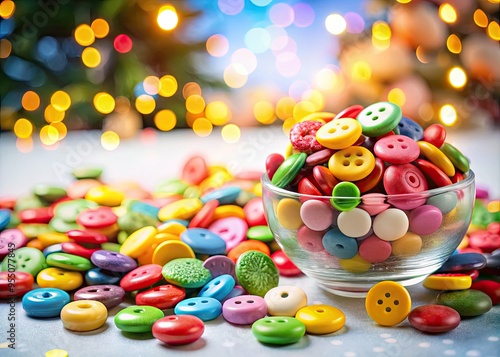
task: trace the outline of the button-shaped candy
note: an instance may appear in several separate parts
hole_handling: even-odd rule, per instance
[[[404,211],[395,208],[391,208],[382,212],[376,216],[373,222],[373,230],[375,235],[381,239],[388,241],[394,241],[402,237],[408,230],[409,225],[409,221],[407,216]]]
[[[419,235],[427,235],[431,234],[435,232],[440,228],[442,221],[442,214],[440,210],[436,207],[431,205],[423,205],[412,210],[409,216],[409,226],[411,231]]]
[[[423,140],[433,145],[438,148],[442,148],[441,147],[445,141],[446,137],[446,129],[440,124],[431,124],[431,125],[427,127],[424,131],[423,136]]]
[[[347,236],[340,231],[338,227],[335,227],[331,229],[323,236],[322,243],[325,249],[332,255],[341,259],[350,259],[357,255],[358,249],[358,244],[356,239]]]
[[[104,325],[108,316],[108,312],[105,306],[101,302],[92,300],[82,300],[71,302],[64,306],[61,312],[61,319],[65,328],[74,331],[89,331],[94,330]]]
[[[122,278],[120,282],[120,286],[126,291],[130,291],[139,290],[153,285],[162,279],[162,266],[155,264],[148,264],[136,268],[128,273]]]
[[[88,285],[107,285],[105,284],[114,285],[118,285],[120,281],[123,276],[123,273],[115,272],[104,269],[98,268],[93,268],[86,272],[85,276],[85,280]]]
[[[404,116],[403,116],[400,122],[398,123],[397,128],[399,131],[399,135],[404,135],[416,141],[422,140],[423,136],[424,129],[417,123],[414,121]]]
[[[446,292],[442,292],[437,299],[437,304],[447,306],[457,311],[461,317],[470,317],[482,315],[490,310],[492,306],[492,302],[489,296],[481,291],[472,289],[465,290]]]
[[[359,208],[355,208],[349,211],[342,212],[338,215],[337,222],[338,229],[345,235],[349,237],[356,238],[362,237],[366,235],[369,231],[371,227],[372,223],[370,215],[366,211]]]
[[[279,250],[272,253],[271,258],[275,264],[278,269],[280,276],[297,276],[302,274],[301,270],[297,267],[283,251],[284,250]]]
[[[265,317],[256,321],[252,325],[252,332],[258,341],[263,343],[281,345],[289,344],[298,342],[304,335],[306,331],[305,325],[300,321],[294,317],[282,316],[275,316],[271,317]]]
[[[210,297],[221,301],[231,292],[235,285],[235,279],[231,275],[227,274],[223,274],[214,278],[210,281],[202,288],[198,294],[199,297]]]
[[[71,271],[64,269],[60,268],[50,267],[51,268],[46,268],[39,272],[36,278],[37,284],[41,287],[53,288],[57,288],[62,290],[69,291],[79,288],[83,282],[83,278],[81,273],[77,271]]]
[[[49,254],[46,258],[46,264],[50,266],[62,268],[69,270],[80,271],[86,271],[92,268],[92,264],[90,260],[86,258],[71,254],[55,252],[56,253]]]
[[[441,267],[437,272],[439,273],[454,272],[459,272],[464,270],[477,269],[481,269],[485,266],[487,261],[483,254],[476,253],[463,253],[451,255],[445,263]]]
[[[189,245],[181,241],[177,240],[168,240],[159,244],[154,250],[151,258],[151,262],[158,265],[163,266],[171,261],[175,259],[184,258],[195,258],[195,254]]]
[[[447,156],[435,146],[425,141],[418,141],[417,143],[423,156],[426,158],[439,168],[449,176],[451,177],[455,175],[455,168],[453,164]]]
[[[268,255],[258,251],[248,251],[242,254],[241,254],[236,263],[236,276],[239,283],[249,294],[263,296],[271,289],[278,286],[279,278],[279,273],[274,263]]]
[[[295,230],[299,228],[303,224],[300,212],[302,204],[300,201],[290,198],[282,198],[278,203],[276,210],[276,216],[281,226],[286,229]]]
[[[124,198],[124,193],[107,186],[103,185],[101,186],[90,188],[85,197],[88,200],[93,201],[103,206],[111,206],[109,207],[119,206],[122,202]]]
[[[352,146],[336,152],[330,159],[328,163],[328,168],[336,178],[342,181],[355,181],[363,179],[371,173],[375,166],[375,159],[372,153],[366,148],[359,146]]]
[[[152,333],[155,338],[169,345],[182,345],[192,343],[198,340],[203,334],[205,327],[203,321],[195,316],[187,315],[169,315],[158,320],[153,324]]]
[[[120,249],[120,253],[128,256],[133,258],[137,258],[147,250],[152,244],[156,235],[158,232],[156,228],[152,226],[147,226],[142,228],[141,228],[134,232],[125,240]]]
[[[28,273],[24,272],[16,271],[12,272],[6,271],[2,271],[0,274],[0,299],[10,298],[14,298],[22,296],[26,293],[32,290],[34,279],[32,275]]]
[[[98,301],[104,304],[108,310],[109,310],[117,306],[124,301],[125,295],[125,291],[121,287],[114,285],[93,285],[84,287],[75,292],[73,298],[75,301],[80,300],[93,300]]]
[[[391,195],[422,192],[428,189],[428,184],[426,178],[420,170],[411,164],[404,164],[400,165],[392,165],[386,168],[384,175],[383,182],[384,187],[387,193]],[[413,209],[425,203],[425,198],[417,197],[414,198],[410,196],[403,198],[394,198],[390,200],[390,203],[399,208],[404,209]]]
[[[193,298],[185,299],[177,304],[174,309],[174,313],[178,315],[192,315],[197,317],[204,321],[209,321],[214,319],[218,317],[222,312],[222,304],[217,300],[213,298],[207,297],[195,297]]]
[[[377,137],[387,133],[395,128],[402,119],[402,113],[401,109],[398,105],[388,102],[379,102],[368,106],[361,111],[357,116],[357,120],[361,125],[363,135],[370,137]]]
[[[171,261],[164,265],[162,270],[162,274],[166,281],[172,284],[185,288],[200,288],[210,281],[212,277],[209,270],[202,266],[203,262],[201,260],[193,258],[179,258]]]
[[[285,159],[282,155],[277,153],[273,153],[273,154],[268,155],[266,159],[266,174],[271,181],[276,171],[279,167],[284,161]]]
[[[216,189],[204,194],[200,198],[204,204],[212,200],[217,200],[221,205],[234,203],[242,191],[241,187],[233,186],[227,186],[222,188]]]
[[[333,213],[332,209],[330,205],[324,202],[317,200],[308,200],[301,205],[300,211],[300,215],[305,225],[311,229],[317,231],[322,231],[329,228],[333,221]]]
[[[187,230],[181,233],[181,241],[187,244],[192,248],[195,253],[200,254],[206,254],[211,255],[224,254],[226,250],[226,244],[224,240],[216,234],[207,229],[203,228],[188,228]]]
[[[59,316],[63,307],[71,301],[70,297],[68,293],[60,289],[54,288],[40,288],[31,291],[24,295],[22,301],[22,305],[28,316],[37,317],[52,317]]]
[[[23,248],[16,249],[9,253],[7,259],[3,259],[2,266],[2,271],[10,271],[12,270],[30,273],[32,276],[36,277],[39,272],[45,267],[46,267],[45,258],[42,252],[36,248],[26,247],[21,247]],[[8,242],[7,245],[8,248]]]
[[[347,148],[356,143],[361,134],[362,130],[360,123],[354,119],[350,118],[338,118],[340,119],[333,120],[319,128],[316,133],[316,140],[323,146],[330,149],[339,150]]]
[[[243,295],[230,298],[223,303],[223,308],[222,313],[225,320],[236,325],[243,325],[252,324],[256,321],[266,316],[268,311],[266,302],[262,297],[254,295]]]
[[[276,186],[281,188],[285,188],[297,175],[299,171],[304,165],[307,155],[308,154],[303,153],[299,153],[291,155],[282,163],[273,176],[271,182]]]
[[[294,317],[298,310],[299,310],[307,305],[307,297],[305,293],[301,288],[294,286],[279,286],[269,290],[265,295],[264,298],[268,308],[268,314],[278,316],[289,316]]]
[[[380,139],[374,144],[374,151],[375,155],[386,162],[392,164],[404,164],[412,162],[419,157],[420,150],[416,142],[404,135],[391,135]]]
[[[320,304],[316,305],[312,305],[301,308],[297,313],[295,317],[305,325],[307,333],[320,335],[325,334],[332,333],[341,329],[345,324],[346,318],[344,313],[337,308],[329,305]]]
[[[471,276],[464,274],[430,274],[423,282],[423,286],[429,289],[436,290],[463,290],[471,288],[472,281]]]
[[[99,207],[99,208],[86,210],[82,212],[77,216],[76,221],[79,224],[89,229],[97,229],[101,228],[108,227],[116,223],[118,218],[109,207]]]
[[[128,256],[115,252],[104,250],[98,250],[92,254],[91,259],[92,263],[98,267],[111,271],[116,272],[129,272],[137,267],[137,262],[133,259]]]
[[[150,306],[130,306],[123,309],[115,315],[114,320],[115,326],[119,329],[125,332],[138,333],[151,332],[153,324],[158,320],[164,317],[164,313],[158,308]]]
[[[401,284],[391,281],[383,281],[376,284],[368,291],[365,302],[365,307],[368,314],[374,321],[383,326],[393,326],[398,324],[404,320],[410,312],[411,308],[411,298],[407,290]]]
[[[193,156],[187,160],[183,167],[181,176],[182,180],[192,185],[198,185],[209,176],[209,170],[204,158],[199,156]]]
[[[441,333],[450,331],[457,327],[460,323],[460,316],[458,312],[450,307],[439,305],[423,305],[425,306],[420,306],[412,310],[408,316],[408,321],[414,328],[427,333]]]
[[[23,247],[27,244],[28,240],[21,230],[14,228],[10,228],[12,229],[7,229],[0,232],[0,259],[3,259],[9,252]]]
[[[225,218],[222,218],[215,221],[209,226],[208,230],[224,240],[227,251],[232,249],[240,243],[245,240],[246,234],[248,230],[248,226],[247,222],[243,219],[238,217],[229,217]],[[263,202],[260,202],[261,207]]]
[[[215,255],[210,257],[203,262],[202,266],[206,268],[210,271],[211,275],[214,278],[226,274],[228,274],[235,278],[235,265],[233,261],[226,256],[222,255]]]
[[[157,286],[152,288],[141,292],[137,294],[135,300],[137,305],[141,305],[152,306],[163,310],[175,307],[175,305],[184,299],[186,295],[185,289],[171,284]]]
[[[372,235],[365,239],[360,243],[359,248],[359,255],[364,259],[372,263],[379,263],[387,260],[390,256],[392,252],[392,247],[390,242],[381,239],[374,235]]]

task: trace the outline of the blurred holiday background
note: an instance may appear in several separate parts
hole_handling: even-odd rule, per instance
[[[439,122],[454,131],[474,126],[498,126],[500,122],[499,96],[500,92],[499,0],[399,0],[333,1],[311,0],[107,0],[103,1],[63,0],[3,0],[0,4],[0,58],[1,130],[15,133],[18,151],[29,152],[36,141],[49,150],[57,147],[70,130],[99,129],[103,148],[113,150],[124,140],[146,133],[190,128],[200,137],[220,134],[226,142],[238,142],[241,128],[247,126],[282,126],[285,133],[299,120],[313,112],[337,112],[352,104],[366,105],[379,101],[390,101],[401,105],[404,115],[425,126]]]

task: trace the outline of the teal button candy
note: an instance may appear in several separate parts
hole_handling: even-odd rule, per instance
[[[399,106],[390,102],[378,102],[367,107],[360,112],[356,118],[361,125],[362,129],[362,134],[369,137],[375,137],[383,135],[396,128],[402,118],[402,112]]]
[[[155,307],[149,306],[130,306],[125,308],[116,314],[114,318],[114,322],[117,328],[125,332],[139,333],[151,332],[153,324],[158,320],[164,317],[163,311]]]
[[[55,267],[63,268],[68,270],[77,271],[85,271],[90,270],[93,266],[90,260],[73,254],[56,252],[50,254],[46,257],[46,261],[47,265]]]
[[[269,256],[259,251],[248,251],[242,254],[241,254],[236,263],[235,270],[236,276],[239,283],[249,294],[263,297],[271,289],[278,286],[279,280],[279,273],[277,267]]]
[[[297,175],[301,168],[303,167],[307,157],[307,154],[303,153],[298,153],[289,156],[279,167],[273,176],[271,182],[276,186],[281,188],[285,188]]]
[[[185,288],[200,288],[209,282],[212,278],[210,271],[202,265],[204,261],[194,258],[178,258],[180,259],[175,259],[165,264],[162,270],[162,274],[166,281],[172,284]]]
[[[447,306],[453,308],[459,313],[461,317],[472,317],[481,315],[489,311],[492,307],[492,301],[489,296],[481,291],[472,289],[458,291],[442,292],[437,299],[437,304]]]
[[[281,345],[296,343],[303,337],[306,331],[305,325],[300,321],[294,317],[280,316],[274,316],[270,317],[267,317],[260,319],[253,323],[252,328],[252,332],[259,342],[270,344]]]

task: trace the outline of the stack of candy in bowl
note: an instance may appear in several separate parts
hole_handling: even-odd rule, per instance
[[[340,278],[334,288],[353,292],[358,288],[366,294],[366,309],[369,316],[382,326],[392,326],[406,319],[418,330],[437,333],[455,329],[462,316],[481,315],[499,302],[499,283],[491,281],[472,290],[465,280],[478,280],[478,268],[498,275],[498,247],[479,251],[480,239],[472,237],[483,229],[498,235],[498,204],[487,209],[497,212],[486,228],[484,224],[486,213],[477,208],[480,223],[466,235],[471,217],[474,197],[474,176],[467,160],[457,149],[446,143],[444,129],[439,126],[424,130],[408,119],[392,118],[398,108],[389,103],[376,103],[383,125],[367,113],[371,108],[351,107],[336,116],[317,114],[316,118],[298,123],[291,131],[291,146],[286,158],[276,154],[269,155],[265,172],[246,172],[233,176],[222,166],[208,166],[203,157],[195,156],[186,162],[178,179],[167,179],[150,192],[133,183],[106,183],[99,168],[80,168],[73,172],[75,180],[66,188],[39,184],[26,197],[0,198],[0,298],[11,305],[20,300],[25,314],[38,319],[60,317],[63,327],[71,331],[100,331],[113,309],[113,326],[126,334],[150,334],[167,345],[192,344],[204,334],[206,322],[221,317],[232,325],[248,325],[257,341],[280,345],[298,342],[305,334],[323,335],[341,330],[346,323],[345,313],[335,306],[309,304],[306,293],[298,286],[279,285],[279,276],[294,277],[305,273],[317,280],[314,271],[319,263],[329,279],[333,271],[348,275]],[[444,290],[436,305],[421,306],[411,311],[411,297],[398,280],[420,281],[433,272],[423,283],[429,289]],[[385,297],[387,293],[396,296],[397,306],[386,306]],[[415,257],[427,267],[417,264],[418,274],[411,270]],[[67,356],[66,351],[54,350],[46,355]],[[460,249],[477,249],[451,255],[458,245]],[[450,290],[458,290],[460,297],[449,296]],[[387,152],[396,147],[396,156]],[[364,125],[374,128],[365,133]]]

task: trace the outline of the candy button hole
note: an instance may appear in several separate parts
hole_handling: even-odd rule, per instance
[[[266,320],[265,323],[272,323],[274,322],[270,320]]]
[[[282,298],[286,298],[290,295],[286,292],[283,292],[281,295]]]
[[[377,302],[377,304],[382,305],[383,303],[383,301],[379,299]]]
[[[235,304],[239,304],[238,305],[242,303],[241,301],[235,301]]]
[[[219,285],[220,284],[220,280],[218,280],[214,282],[214,285]]]
[[[342,249],[340,250],[344,249],[344,246],[340,244],[336,244],[335,247],[338,249]]]
[[[327,131],[329,132],[327,133],[332,134],[336,132],[336,128],[332,128]]]
[[[92,308],[92,305],[87,303],[81,303],[83,304],[78,304],[78,307],[82,309],[87,309]]]
[[[136,313],[144,313],[144,309],[134,309],[133,312]]]
[[[30,261],[31,258],[29,257],[25,259],[25,262]]]
[[[177,317],[173,316],[168,317],[168,320],[177,320]]]
[[[391,308],[390,307],[386,307],[385,311],[386,309],[386,312],[391,312]]]
[[[58,275],[62,276],[65,275],[63,272],[59,272]]]
[[[201,303],[207,303],[210,301],[206,300],[202,300]]]
[[[397,300],[395,300],[394,303],[394,305],[397,305],[395,306],[399,305],[399,301]]]
[[[349,126],[348,125],[344,125],[340,128],[343,130],[348,130],[349,128]]]
[[[24,264],[22,264],[21,267],[24,268],[27,266]]]
[[[384,107],[380,108],[378,110],[379,112],[383,112],[387,109]]]
[[[89,292],[93,293],[99,291],[96,289],[93,289],[86,291]]]
[[[318,313],[322,313],[325,311],[322,309],[317,309],[316,312]]]
[[[356,160],[355,163],[356,166],[362,166],[363,164],[363,160]]]
[[[48,292],[44,292],[42,295],[43,298],[50,298],[52,295]]]
[[[386,146],[390,149],[393,149],[394,147],[394,145],[390,144]]]
[[[197,304],[194,302],[190,302],[186,304],[189,306],[194,306]]]
[[[372,111],[370,111],[365,114],[367,115],[371,115],[372,113]]]
[[[371,119],[374,121],[375,121],[380,117],[376,116],[375,116]]]
[[[346,159],[343,163],[343,166],[348,167],[350,164],[351,163],[347,160]]]
[[[389,298],[391,296],[390,293],[385,293],[385,297]]]
[[[280,323],[285,323],[288,321],[284,320],[281,319],[276,322]]]
[[[254,300],[247,300],[247,303],[254,303]]]

